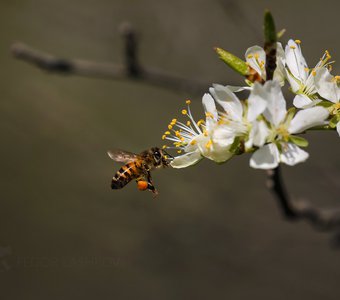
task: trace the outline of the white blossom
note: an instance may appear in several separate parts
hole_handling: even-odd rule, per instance
[[[296,40],[289,40],[285,48],[285,65],[286,75],[287,79],[290,84],[292,92],[296,94],[292,104],[298,108],[304,108],[311,107],[317,104],[322,100],[319,99],[318,92],[316,86],[318,83],[318,78],[317,74],[321,71],[325,70],[329,62],[330,57],[331,58],[327,50],[314,68],[310,69],[307,64],[302,52],[300,45],[302,41]]]
[[[291,166],[304,161],[308,158],[309,154],[293,143],[291,137],[295,134],[300,133],[312,127],[324,124],[329,113],[325,108],[319,107],[308,108],[300,111],[290,120],[286,107],[286,103],[279,85],[276,81],[267,81],[263,88],[259,88],[259,97],[267,103],[266,108],[263,113],[265,119],[269,122],[270,126],[269,132],[264,132],[262,137],[267,139],[267,144],[255,151],[250,160],[250,166],[254,168],[265,169],[269,169],[277,167],[280,162],[286,163]]]

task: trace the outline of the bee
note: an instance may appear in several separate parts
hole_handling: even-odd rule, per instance
[[[154,147],[144,151],[139,154],[135,154],[130,152],[116,149],[107,152],[111,159],[117,162],[125,163],[116,173],[113,177],[111,183],[111,189],[121,189],[131,181],[135,179],[136,180],[138,189],[143,191],[148,190],[152,192],[157,196],[158,193],[154,186],[151,175],[152,170],[161,168],[169,166],[170,162],[173,157],[168,154],[165,150]]]

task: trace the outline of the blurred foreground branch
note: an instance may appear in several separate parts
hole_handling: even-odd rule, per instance
[[[51,54],[40,51],[20,42],[14,43],[11,47],[11,52],[15,58],[20,59],[37,67],[46,71],[66,75],[75,75],[87,77],[93,77],[110,79],[115,80],[133,80],[155,86],[166,88],[177,91],[182,91],[197,95],[202,95],[210,83],[193,80],[182,77],[156,68],[141,66],[138,61],[137,53],[138,47],[138,41],[136,32],[132,26],[126,23],[121,26],[120,31],[124,41],[124,52],[125,64],[101,63],[77,59],[67,59],[59,58]]]

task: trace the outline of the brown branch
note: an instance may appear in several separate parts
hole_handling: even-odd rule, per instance
[[[138,61],[137,53],[138,47],[138,38],[136,32],[131,25],[125,23],[121,25],[120,31],[124,41],[124,52],[125,64],[101,63],[91,61],[76,59],[68,59],[60,58],[33,48],[21,42],[14,43],[11,47],[11,52],[15,58],[20,59],[39,68],[49,72],[66,75],[74,75],[88,77],[94,77],[115,80],[132,80],[151,85],[201,96],[211,83],[188,79],[156,68],[141,66]]]

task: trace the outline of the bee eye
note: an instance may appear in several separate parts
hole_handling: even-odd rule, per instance
[[[156,160],[160,160],[161,158],[161,153],[160,155],[159,151],[155,151],[154,154],[154,156]]]

